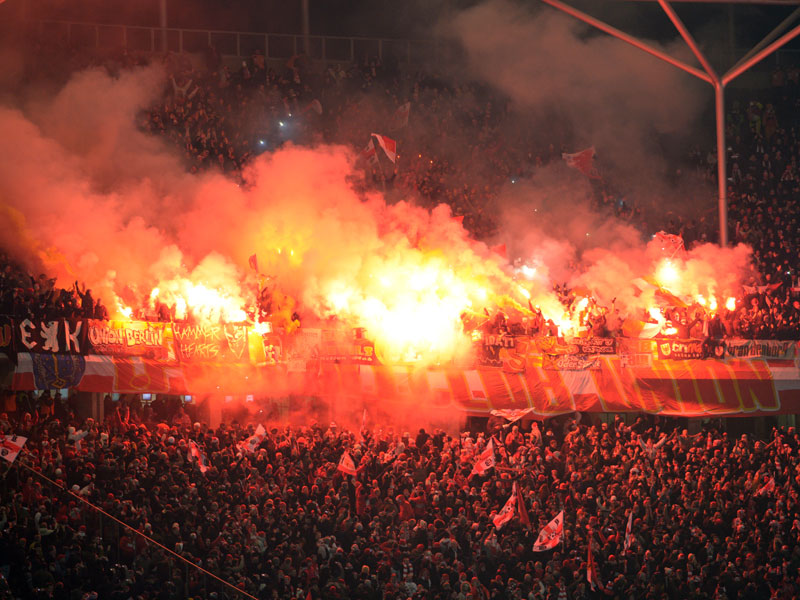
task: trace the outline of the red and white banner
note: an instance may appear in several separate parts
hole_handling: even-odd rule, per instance
[[[346,474],[355,476],[357,472],[355,464],[352,458],[346,450],[342,455],[338,464],[337,469],[342,472]]]
[[[476,475],[484,475],[488,470],[496,465],[496,457],[495,457],[493,440],[490,439],[485,449],[479,456],[469,476]]]
[[[397,151],[397,146],[396,141],[386,136],[380,135],[381,134],[372,133],[371,135],[377,139],[379,145],[383,150],[386,154],[389,159],[394,163],[396,161]]]
[[[26,437],[15,435],[0,435],[0,456],[12,464],[21,451],[28,438]]]
[[[561,541],[563,534],[563,510],[541,530],[536,542],[533,544],[533,552],[540,552],[550,550],[556,547]]]

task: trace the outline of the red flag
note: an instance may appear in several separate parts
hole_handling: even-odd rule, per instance
[[[632,537],[632,531],[633,511],[631,510],[627,521],[623,553],[625,553],[630,549]]]
[[[512,519],[517,511],[517,503],[518,501],[516,491],[516,483],[513,483],[514,487],[511,495],[503,507],[493,518],[493,523],[498,530],[502,528],[503,525]]]
[[[556,547],[560,542],[563,535],[563,510],[542,529],[536,541],[533,546],[533,551],[538,552],[550,550]]]
[[[495,466],[496,462],[493,441],[490,439],[484,451],[479,456],[470,474],[470,476],[477,474],[482,475],[486,473],[491,468]]]
[[[524,499],[522,495],[516,482],[512,485],[517,496],[517,512],[521,522],[527,529],[531,529],[531,523],[527,511]]]
[[[768,482],[756,492],[755,496],[760,496],[765,495],[769,493],[774,492],[776,486],[774,478],[770,478]]]
[[[263,425],[259,424],[254,434],[245,440],[240,442],[239,446],[243,451],[251,453],[255,452],[256,448],[261,444],[266,435],[266,431]]]
[[[463,225],[464,215],[460,215],[458,216],[454,216],[453,215],[452,220],[456,222],[460,225]]]
[[[600,176],[593,163],[595,154],[595,148],[591,147],[587,149],[573,154],[566,153],[562,153],[562,158],[570,168],[574,168],[589,178],[599,179]]]
[[[204,473],[209,469],[208,464],[206,457],[200,450],[196,443],[190,439],[189,444],[189,454],[190,458],[198,462],[198,466],[201,472]]]
[[[322,115],[323,109],[321,102],[317,99],[313,99],[308,108],[312,110],[318,114],[318,115]]]
[[[592,592],[598,589],[603,590],[604,588],[598,576],[596,565],[594,561],[591,549],[591,530],[589,533],[588,549],[587,572],[587,581],[589,582]]]
[[[392,130],[400,129],[406,126],[408,123],[411,105],[410,101],[398,107],[392,117]]]
[[[345,451],[340,459],[340,461],[337,468],[346,474],[355,476],[357,473],[354,461],[353,460],[347,451]]]
[[[677,254],[685,251],[684,241],[680,235],[670,234],[663,231],[660,231],[653,236],[660,245],[662,250],[671,257]]]
[[[372,133],[371,135],[377,139],[379,145],[383,150],[386,154],[389,159],[394,163],[396,160],[396,141],[380,134]]]
[[[0,456],[12,464],[21,451],[28,438],[26,437],[15,435],[0,435]]]
[[[258,272],[257,254],[253,254],[248,258],[249,266],[256,272]]]
[[[490,251],[499,255],[504,259],[508,258],[507,257],[507,250],[505,244],[501,244],[490,247]]]
[[[360,152],[360,157],[367,161],[371,165],[378,165],[378,160],[377,153],[372,139],[371,138],[365,148]]]

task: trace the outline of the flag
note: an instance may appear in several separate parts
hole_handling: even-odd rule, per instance
[[[258,272],[257,254],[253,254],[248,258],[249,266],[256,272]]]
[[[574,168],[579,171],[587,177],[592,178],[599,179],[600,176],[593,163],[596,152],[594,146],[576,153],[562,153],[562,158],[570,168]]]
[[[599,578],[595,562],[594,561],[591,549],[591,530],[589,533],[588,548],[587,571],[587,581],[588,581],[592,591],[596,591],[598,589],[603,590],[604,588]]]
[[[529,413],[534,410],[531,408],[526,409],[494,409],[489,413],[493,416],[497,416],[502,417],[509,421],[509,423],[513,423],[519,420]]]
[[[516,482],[514,482],[511,495],[503,507],[493,518],[493,523],[498,530],[502,528],[502,526],[513,518],[517,511],[517,506],[518,500],[516,490]]]
[[[246,452],[253,453],[258,447],[264,439],[266,435],[266,431],[263,425],[259,424],[254,434],[239,444],[239,447]]]
[[[357,475],[356,467],[352,458],[346,450],[342,456],[340,460],[337,468],[346,474],[351,475]]]
[[[659,231],[652,237],[661,245],[661,250],[671,257],[678,253],[685,251],[684,241],[680,235],[670,234],[663,231]]]
[[[26,437],[15,435],[0,435],[0,456],[12,464],[21,451],[28,438]]]
[[[204,474],[208,469],[208,462],[205,455],[202,453],[197,445],[194,441],[190,440],[189,443],[189,455],[191,459],[197,460],[200,471]]]
[[[531,523],[527,511],[524,499],[522,495],[516,482],[514,482],[513,487],[517,497],[517,512],[521,522],[527,529],[531,529]]]
[[[361,151],[360,156],[371,165],[378,165],[378,160],[376,150],[372,139],[370,139],[366,147]]]
[[[774,478],[770,478],[768,482],[756,492],[755,496],[760,496],[765,495],[769,493],[774,492],[776,486]]]
[[[377,139],[379,145],[383,150],[386,154],[389,159],[394,163],[396,160],[396,141],[380,134],[372,133],[371,135]]]
[[[622,325],[622,331],[626,338],[651,339],[658,335],[663,325],[659,323],[650,323],[631,318],[624,321]]]
[[[623,553],[626,553],[630,549],[632,537],[632,531],[633,511],[631,510],[627,521],[624,544]]]
[[[479,456],[470,474],[470,476],[477,474],[479,475],[483,475],[491,468],[495,466],[496,462],[494,451],[494,445],[492,440],[490,439],[484,451]]]
[[[396,130],[405,127],[408,123],[410,113],[411,103],[407,102],[397,108],[392,117],[391,129]]]
[[[323,111],[323,108],[320,101],[317,99],[313,99],[308,108],[312,110],[318,114],[318,115],[322,115]]]
[[[533,546],[533,551],[538,552],[550,550],[556,547],[560,542],[563,535],[563,510],[542,529],[536,541]]]
[[[507,250],[505,244],[499,244],[491,247],[490,249],[493,253],[497,254],[504,259],[508,258],[507,257]]]
[[[81,441],[88,435],[88,431],[79,430],[75,431],[73,430],[68,436],[68,440],[74,442],[76,450],[80,453],[81,447]]]

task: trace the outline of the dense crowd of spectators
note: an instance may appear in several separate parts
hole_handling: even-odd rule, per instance
[[[78,319],[89,318],[104,319],[108,318],[108,312],[100,299],[95,300],[90,289],[86,289],[76,281],[71,289],[56,287],[56,280],[41,274],[35,277],[23,266],[12,260],[6,254],[0,253],[0,315],[9,316],[18,319]]]
[[[258,50],[232,70],[211,46],[200,61],[173,53],[163,58],[168,78],[162,101],[141,115],[141,128],[168,139],[182,151],[190,170],[219,169],[235,178],[253,156],[289,141],[299,144],[336,141],[360,151],[374,130],[386,133],[400,140],[400,154],[395,165],[384,159],[382,168],[363,163],[367,184],[384,190],[389,198],[413,196],[424,205],[447,203],[472,234],[485,240],[497,232],[495,201],[503,186],[561,158],[562,148],[517,126],[507,98],[486,86],[418,70],[400,69],[396,63],[369,57],[348,65],[337,64],[323,69],[298,55],[279,68],[270,65]],[[797,68],[776,69],[769,90],[747,92],[753,98],[733,101],[727,121],[731,239],[751,245],[759,279],[750,281],[736,308],[676,307],[666,312],[662,334],[675,335],[689,322],[692,337],[739,337],[797,339],[800,335],[800,300],[797,215],[800,181],[797,165]],[[610,212],[647,232],[654,226],[633,199],[621,199],[603,179],[593,181],[595,209]],[[666,228],[682,236],[688,246],[717,239],[716,226],[704,216],[693,220],[674,214]],[[583,324],[592,334],[619,335],[626,317],[614,308],[592,305]],[[24,313],[26,300],[39,300],[35,284],[33,297],[28,286],[4,290],[5,309]],[[686,159],[711,180],[716,176],[714,153],[694,150]],[[104,66],[115,71],[142,63],[146,58],[127,53],[104,58]],[[68,305],[60,314],[70,314],[68,289],[45,299],[52,306]],[[534,318],[524,328],[536,332],[553,330],[551,324]],[[91,53],[72,60],[69,68],[98,63]],[[568,308],[581,299],[559,285],[562,300]],[[412,109],[407,121],[397,111],[408,102]],[[41,57],[36,63],[40,68],[48,63]]]
[[[800,439],[794,429],[775,430],[767,443],[746,437],[734,438],[712,426],[694,436],[663,421],[594,423],[565,418],[522,427],[494,427],[497,464],[484,475],[472,474],[473,466],[491,434],[385,430],[354,432],[331,426],[271,427],[251,451],[241,444],[255,432],[254,424],[231,424],[212,429],[179,411],[164,422],[152,421],[129,407],[111,410],[105,424],[60,413],[35,423],[27,413],[18,421],[1,414],[0,429],[30,438],[17,466],[2,465],[0,516],[0,595],[11,598],[233,598],[237,594],[166,554],[165,550],[115,523],[31,471],[40,473],[168,548],[258,598],[361,598],[522,599],[641,598],[788,599],[800,595]],[[499,529],[491,520],[510,496],[512,483],[517,482],[532,525],[528,528],[516,517]],[[540,529],[563,509],[565,522],[564,540],[553,550],[535,553],[532,548]],[[604,591],[592,592],[586,578],[589,543]],[[346,475],[336,467],[345,450],[352,456],[358,474]],[[195,443],[210,467],[204,473],[189,453]],[[629,550],[624,550],[629,512],[633,513]]]

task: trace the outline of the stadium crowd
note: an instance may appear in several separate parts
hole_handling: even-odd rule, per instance
[[[561,158],[561,148],[510,124],[513,118],[507,99],[484,85],[446,78],[426,71],[405,72],[394,62],[372,58],[319,70],[302,56],[293,57],[281,68],[272,67],[257,50],[235,70],[225,65],[213,47],[209,47],[201,63],[175,53],[163,58],[169,77],[162,101],[141,115],[141,127],[174,142],[192,170],[217,168],[235,177],[253,156],[289,141],[296,143],[338,142],[361,150],[372,131],[384,131],[399,140],[401,152],[394,165],[385,159],[378,169],[364,161],[368,185],[383,187],[390,198],[412,195],[426,206],[446,202],[477,239],[487,239],[496,232],[494,201],[503,186]],[[750,281],[735,310],[722,308],[714,314],[700,306],[667,310],[665,331],[687,333],[694,337],[740,337],[764,339],[797,339],[800,335],[800,301],[797,216],[800,191],[796,108],[797,68],[775,70],[770,89],[750,93],[754,99],[732,102],[728,120],[731,241],[751,244],[759,279]],[[99,300],[93,311],[73,290],[51,290],[52,283],[41,277],[38,282],[16,273],[17,282],[1,281],[2,314],[38,313],[50,316],[107,315]],[[612,186],[601,180],[594,185],[595,208],[631,222],[647,234],[665,225],[652,223],[633,198],[619,202]],[[681,235],[688,246],[717,239],[715,229],[707,218],[685,219],[678,214],[667,224],[671,232]],[[614,307],[593,307],[584,323],[593,334],[620,335],[624,315],[615,314]],[[686,161],[711,180],[716,176],[714,155],[694,150]],[[147,60],[126,51],[99,63],[115,72]],[[97,55],[75,53],[69,69],[98,63]],[[569,308],[577,299],[565,285],[556,287]],[[34,65],[42,69],[51,53],[44,47]],[[538,327],[525,326],[535,332],[548,330],[545,321]],[[410,102],[410,115],[401,109]]]
[[[213,429],[192,420],[180,409],[160,422],[122,405],[103,422],[77,420],[64,406],[44,420],[0,415],[0,430],[29,437],[16,466],[3,461],[0,512],[0,595],[10,598],[234,598],[238,594],[165,553],[166,547],[258,598],[351,598],[532,599],[630,598],[789,599],[800,595],[800,439],[794,429],[774,430],[768,442],[730,437],[712,425],[694,436],[664,420],[639,418],[629,426],[619,417],[609,424],[564,417],[536,424],[493,426],[496,465],[481,475],[472,471],[491,434],[434,432],[346,431],[335,426],[273,427],[254,440],[254,425],[230,424]],[[532,551],[540,530],[563,509],[565,526],[563,538],[553,550]],[[518,514],[498,528],[493,522],[517,482],[531,525],[526,526]],[[587,581],[588,544],[597,568],[597,591]],[[345,451],[352,457],[357,475],[347,475],[336,467]],[[113,516],[153,539],[153,543],[115,523]],[[102,517],[68,490],[108,513]],[[191,458],[192,444],[203,456]],[[631,512],[631,534],[625,530]]]

